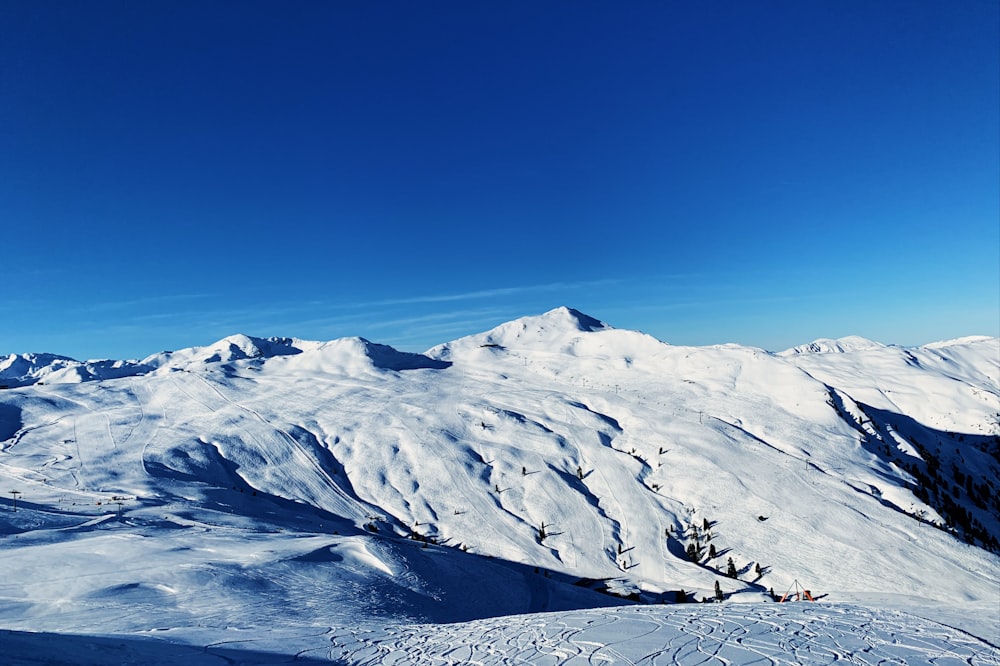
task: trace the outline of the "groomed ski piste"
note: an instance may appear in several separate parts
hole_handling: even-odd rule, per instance
[[[78,361],[44,353],[0,360],[0,507],[0,653],[8,664],[105,663],[579,664],[1000,664],[1000,486],[1000,339],[973,337],[907,349],[856,338],[822,340],[779,353],[735,345],[680,347],[611,326],[567,307],[412,354],[357,338],[319,342],[234,335],[210,346],[159,354],[140,361]]]

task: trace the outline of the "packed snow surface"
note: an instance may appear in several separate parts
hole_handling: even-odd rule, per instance
[[[856,338],[822,340],[777,354],[742,346],[679,347],[561,308],[413,354],[355,337],[322,342],[234,335],[210,346],[153,355],[141,361],[77,361],[45,353],[0,357],[0,447],[0,556],[0,648],[6,663],[282,663],[292,660],[345,663],[936,663],[999,664],[1000,635],[1000,339],[976,337],[907,349]],[[774,599],[806,588],[817,602],[774,604]]]

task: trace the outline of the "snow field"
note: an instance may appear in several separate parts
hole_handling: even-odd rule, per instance
[[[126,646],[94,639],[94,655],[146,655],[169,663],[185,643],[206,648],[200,658],[274,664],[293,656],[275,637],[285,637],[303,658],[360,663],[774,663],[996,663],[997,636],[971,612],[1000,608],[1000,558],[930,525],[941,514],[914,494],[915,476],[903,464],[925,465],[928,450],[979,484],[996,481],[990,449],[999,404],[997,340],[984,339],[909,350],[851,341],[784,356],[731,345],[703,348],[674,347],[561,308],[415,355],[356,339],[319,343],[233,336],[215,345],[150,357],[142,374],[63,384],[36,365],[30,371],[47,382],[0,392],[0,627],[45,633],[53,661],[71,657],[80,637],[117,636]],[[658,601],[712,597],[718,582],[729,604],[635,607],[591,587]],[[796,607],[760,603],[799,580],[823,603]],[[694,563],[684,553],[696,535],[704,555]],[[1,646],[32,643],[21,632],[0,640]],[[987,510],[975,510],[996,534],[1000,528]],[[723,575],[731,556],[739,577]],[[21,493],[14,513],[9,490]]]

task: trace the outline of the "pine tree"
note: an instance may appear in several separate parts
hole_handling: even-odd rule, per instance
[[[710,546],[708,555],[710,559],[714,559],[718,556],[716,548],[714,544],[711,544]]]
[[[723,601],[724,597],[720,584],[717,579],[715,582],[715,596],[716,600],[720,602]]]
[[[726,575],[731,578],[737,579],[738,573],[732,558],[729,556],[727,564],[727,571]]]

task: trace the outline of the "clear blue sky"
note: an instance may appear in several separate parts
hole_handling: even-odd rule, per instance
[[[3,1],[0,16],[0,354],[47,351],[81,358],[138,358],[158,351],[207,344],[232,333],[325,340],[354,335],[414,351],[563,304],[676,344],[742,343],[777,350],[814,339],[855,334],[905,346],[970,334],[1000,335],[1000,4],[995,0],[663,1],[363,2]]]

